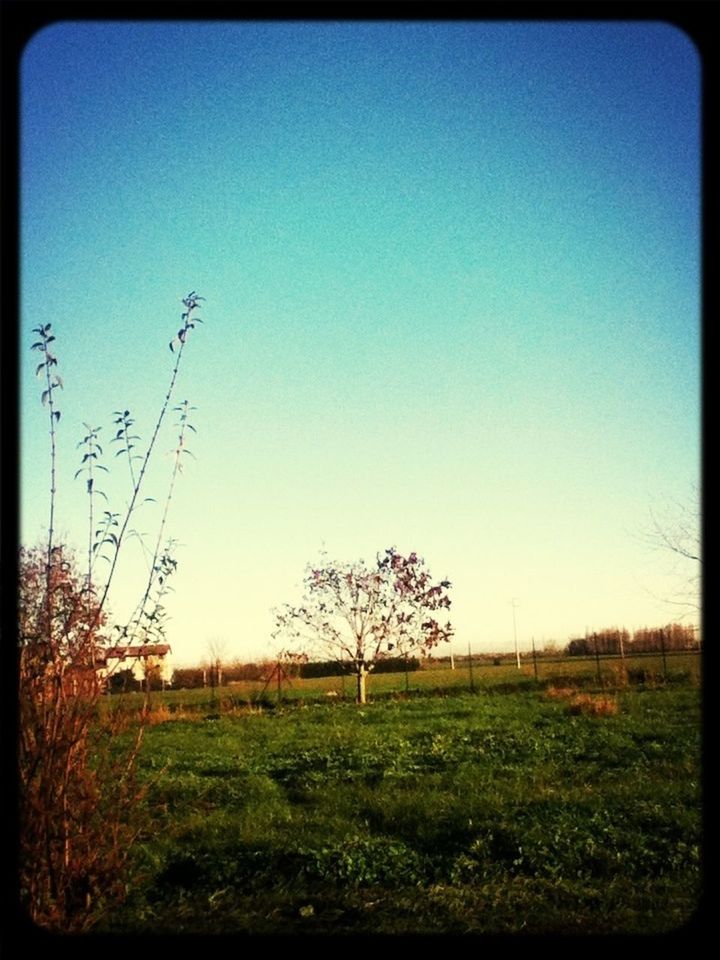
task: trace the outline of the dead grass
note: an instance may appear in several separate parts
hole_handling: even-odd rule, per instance
[[[550,699],[557,700],[568,700],[576,695],[576,689],[569,687],[561,687],[549,686],[545,692],[545,696]]]
[[[559,687],[551,686],[545,692],[546,697],[553,700],[567,700],[567,711],[574,715],[609,716],[618,714],[619,706],[616,697],[607,695],[596,695],[581,693],[570,687]]]
[[[208,719],[219,719],[223,717],[236,717],[263,713],[262,707],[251,704],[243,704],[230,707],[224,706],[215,713],[207,714],[197,709],[188,709],[173,705],[172,709],[161,703],[149,710],[144,716],[145,721],[149,726],[153,726],[173,721],[196,722]]]
[[[618,714],[619,708],[617,699],[614,697],[603,695],[578,694],[571,699],[568,705],[568,712],[574,715],[609,716]]]

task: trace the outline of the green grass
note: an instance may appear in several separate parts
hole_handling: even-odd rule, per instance
[[[223,933],[661,933],[681,926],[691,916],[700,896],[700,726],[698,686],[679,684],[631,686],[618,691],[619,713],[608,717],[569,715],[566,701],[550,699],[532,683],[519,691],[378,700],[364,707],[339,702],[291,705],[268,711],[161,723],[146,730],[140,773],[150,780],[146,830],[136,852],[134,881],[126,905],[104,919],[98,929],[112,932]]]
[[[526,659],[519,670],[514,662],[505,662],[495,665],[487,660],[474,662],[471,675],[466,663],[460,660],[453,671],[447,663],[432,664],[410,673],[371,673],[368,682],[368,697],[372,701],[395,697],[402,699],[434,693],[441,694],[468,692],[500,692],[535,689],[536,685],[571,684],[584,687],[603,685],[614,688],[623,677],[623,664],[619,657],[605,657],[600,660],[598,681],[598,666],[594,658],[539,659],[537,682],[532,662]],[[215,689],[170,689],[153,693],[153,703],[177,712],[225,713],[262,700],[267,705],[278,702],[278,691],[274,682],[268,685],[261,681],[241,681]],[[694,653],[667,654],[666,665],[659,654],[626,657],[625,664],[630,685],[653,686],[680,683],[700,684],[701,657]],[[353,676],[304,679],[296,678],[289,683],[284,682],[279,696],[282,703],[296,703],[306,701],[354,701],[355,685]],[[123,696],[125,702],[139,707],[142,702],[141,693]],[[119,698],[114,696],[107,699],[115,705]]]

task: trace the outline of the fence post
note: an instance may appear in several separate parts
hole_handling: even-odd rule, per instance
[[[533,662],[535,679],[536,683],[538,680],[538,676],[537,657],[534,636],[532,636],[531,640],[532,644],[532,648]]]
[[[602,682],[600,666],[600,662],[598,644],[598,637],[597,633],[594,633],[594,645],[596,664],[597,677],[599,686],[602,686]]]
[[[660,628],[660,639],[662,656],[663,666],[663,678],[666,682],[667,678],[667,663],[666,658],[665,635],[665,628]]]

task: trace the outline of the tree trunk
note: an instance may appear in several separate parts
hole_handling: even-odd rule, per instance
[[[368,672],[364,664],[359,664],[357,668],[357,695],[356,702],[359,704],[366,704],[366,680]]]

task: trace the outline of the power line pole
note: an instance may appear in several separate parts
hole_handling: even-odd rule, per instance
[[[515,614],[517,603],[517,599],[513,597],[510,603],[513,610],[513,619],[514,639],[515,651],[518,671],[521,669],[520,655],[518,645],[516,623],[516,614]]]

